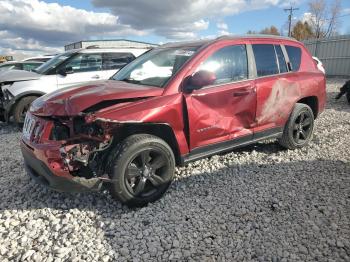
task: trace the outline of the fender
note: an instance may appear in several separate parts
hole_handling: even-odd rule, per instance
[[[9,119],[12,114],[13,109],[17,102],[21,100],[23,98],[29,96],[37,96],[39,97],[45,95],[46,93],[38,91],[32,92],[34,91],[26,91],[28,92],[24,92],[18,95],[13,97],[9,102],[5,103],[4,104],[4,117],[6,122],[9,122]]]
[[[157,122],[121,122],[115,121],[115,123],[119,123],[122,125],[118,131],[119,140],[123,140],[130,135],[144,133],[157,136],[167,142],[174,154],[175,159],[178,165],[179,163],[180,165],[181,157],[180,147],[178,143],[178,139],[184,139],[177,137],[180,135],[175,133],[175,132],[169,123]],[[101,118],[99,121],[103,121]]]

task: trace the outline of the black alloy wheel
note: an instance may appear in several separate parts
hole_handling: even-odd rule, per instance
[[[159,187],[166,183],[166,180],[163,175],[169,173],[169,164],[165,157],[159,149],[153,148],[147,148],[135,154],[132,159],[129,163],[124,177],[126,185],[130,193],[137,197],[145,197],[149,196],[153,194],[157,191]]]
[[[308,110],[304,110],[306,111],[301,111],[295,120],[295,122],[293,128],[293,137],[296,144],[302,144],[306,142],[310,136],[312,132],[313,128],[313,117]]]
[[[160,138],[149,134],[136,134],[128,137],[116,146],[110,156],[112,165],[109,174],[112,181],[110,185],[110,190],[113,197],[131,207],[141,207],[157,200],[166,192],[172,181],[175,173],[175,158],[172,150],[168,144]]]
[[[279,143],[284,147],[288,149],[293,149],[300,148],[307,145],[311,141],[313,136],[314,124],[314,114],[312,110],[308,105],[300,103],[296,103],[292,112],[284,128],[282,136],[279,140]]]

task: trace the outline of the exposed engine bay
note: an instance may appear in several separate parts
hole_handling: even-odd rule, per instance
[[[109,166],[108,162],[108,158],[111,147],[114,142],[116,131],[121,125],[114,123],[103,122],[98,120],[95,120],[91,114],[86,114],[88,115],[65,118],[62,117],[54,119],[54,124],[50,136],[50,140],[62,141],[62,145],[60,148],[60,152],[64,165],[64,170],[69,172],[72,176],[88,178],[96,178],[98,177],[105,180],[108,180],[106,173]]]

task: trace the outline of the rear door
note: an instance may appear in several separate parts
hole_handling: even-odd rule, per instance
[[[247,48],[243,42],[242,44],[228,45],[216,48],[207,54],[200,66],[194,71],[204,70],[213,72],[216,76],[216,80],[214,84],[210,86],[206,86],[189,94],[185,94],[186,104],[187,104],[190,139],[190,150],[208,145],[215,145],[217,143],[238,138],[244,137],[248,140],[252,138],[253,134],[251,130],[255,119],[256,99],[254,80],[249,79]]]
[[[295,86],[294,82],[289,81],[290,75],[283,49],[284,47],[278,43],[257,42],[252,42],[252,47],[255,59],[257,79],[256,78],[257,101],[256,120],[257,126],[255,130],[258,133],[263,131],[268,132],[278,132],[284,124],[290,113],[291,107],[291,102],[295,96],[298,96],[298,90]]]
[[[59,67],[57,71],[64,69],[69,72],[64,76],[64,75],[57,74],[57,80],[58,88],[62,88],[68,86],[96,80],[105,79],[105,78],[102,72],[102,53],[78,53],[67,61],[61,65]]]
[[[108,79],[111,77],[118,71],[123,67],[135,59],[135,57],[132,53],[124,52],[125,53],[117,52],[108,52],[102,54],[103,59],[102,70],[101,74],[104,79]]]

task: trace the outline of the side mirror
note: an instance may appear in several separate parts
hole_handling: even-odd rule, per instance
[[[190,92],[194,90],[202,88],[202,87],[214,84],[216,77],[215,73],[208,71],[204,70],[200,70],[190,77],[189,78],[186,84],[186,91]]]
[[[67,76],[65,75],[70,74],[74,73],[74,72],[71,66],[67,66],[69,67],[64,67],[57,70],[57,73],[63,76]]]
[[[65,68],[65,73],[68,74],[73,74],[74,72],[73,68],[70,66],[69,66]]]

